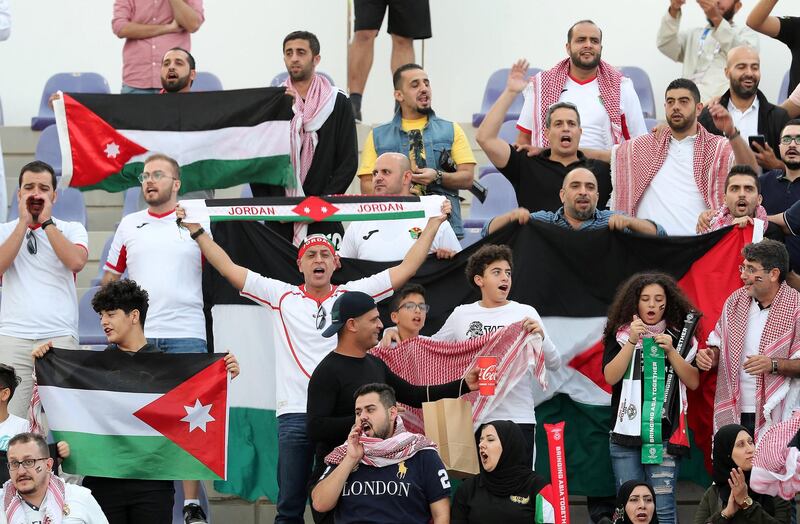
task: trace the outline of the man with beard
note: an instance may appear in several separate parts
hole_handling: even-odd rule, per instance
[[[376,524],[387,524],[400,522],[412,524],[444,524],[450,522],[450,481],[434,443],[424,436],[407,432],[398,413],[394,390],[386,384],[375,383],[362,386],[355,392],[355,421],[345,442],[325,458],[328,467],[311,494],[313,508],[320,513],[335,510],[335,522],[368,522]]]
[[[251,184],[253,195],[257,197],[278,196],[313,196],[344,194],[352,181],[357,167],[357,137],[352,107],[346,95],[335,87],[324,77],[315,72],[320,60],[320,42],[314,34],[306,31],[294,31],[285,37],[283,43],[283,56],[288,75],[285,83],[286,93],[294,98],[293,108],[294,116],[290,125],[292,162],[295,174],[296,188],[290,189],[273,185]],[[317,222],[307,226],[303,223],[285,223],[269,222],[268,226],[296,245],[309,233],[321,233],[326,235],[336,248],[340,242],[344,231],[340,222]]]
[[[698,215],[707,209],[716,209],[723,203],[725,182],[731,165],[745,164],[760,172],[755,156],[734,125],[730,114],[719,102],[709,105],[709,111],[715,126],[724,133],[725,138],[710,133],[697,123],[697,117],[703,108],[697,86],[690,80],[681,78],[670,82],[665,93],[665,111],[668,128],[658,133],[652,133],[639,137],[598,155],[603,160],[611,160],[614,189],[611,208],[639,218],[649,219],[663,226],[669,235],[695,235]]]
[[[697,0],[707,19],[709,25],[679,32],[682,9],[687,0],[670,0],[668,11],[662,19],[657,36],[657,48],[665,55],[675,61],[683,63],[682,77],[692,80],[697,84],[703,102],[723,94],[728,87],[728,82],[724,73],[728,52],[735,47],[746,46],[758,49],[759,43],[757,34],[746,26],[735,25],[732,18],[742,5],[740,0]]]
[[[0,272],[3,276],[3,298],[0,304],[0,361],[13,367],[22,379],[16,393],[9,403],[9,413],[26,418],[32,392],[33,361],[30,356],[31,351],[51,339],[58,348],[78,349],[78,310],[75,275],[83,269],[88,257],[88,235],[82,223],[58,220],[52,216],[52,209],[57,197],[57,179],[51,166],[41,161],[33,161],[22,167],[19,177],[18,204],[19,218],[0,225]]]
[[[175,225],[178,193],[180,186],[180,168],[175,160],[163,154],[154,154],[146,159],[143,172],[139,176],[147,209],[124,216],[115,233],[105,265],[103,284],[120,279],[125,272],[149,294],[149,314],[145,329],[148,342],[160,350],[169,353],[203,353],[207,351],[205,318],[203,310],[202,283],[202,256],[199,247],[188,235]],[[185,522],[194,524],[205,523],[207,519],[199,503],[199,481],[188,480],[184,483],[185,505]]]
[[[666,232],[657,224],[651,221],[631,217],[617,211],[597,210],[599,194],[596,176],[588,169],[579,167],[569,172],[564,179],[563,185],[559,193],[562,205],[556,212],[546,211],[539,211],[532,213],[527,209],[521,207],[494,218],[483,227],[482,236],[493,233],[508,224],[515,222],[524,224],[531,220],[553,224],[571,230],[585,230],[608,229],[652,235],[665,236]]]
[[[374,128],[365,141],[358,175],[361,182],[361,193],[366,194],[373,193],[372,178],[377,157],[390,151],[408,155],[412,162],[412,183],[423,193],[444,195],[452,204],[450,223],[459,240],[464,234],[458,190],[471,188],[474,178],[475,159],[465,133],[458,124],[439,118],[432,109],[432,91],[427,73],[418,64],[405,64],[397,69],[393,76],[394,96],[400,107],[392,121]],[[422,156],[425,166],[420,166],[416,156]],[[415,148],[415,142],[421,142],[421,147]]]
[[[550,211],[556,211],[561,205],[559,194],[567,174],[578,167],[585,167],[595,174],[599,192],[599,207],[606,208],[611,191],[610,166],[605,162],[588,158],[578,149],[582,136],[581,117],[576,106],[570,102],[557,102],[549,107],[545,116],[544,124],[550,146],[534,156],[529,156],[525,148],[516,148],[500,138],[499,133],[508,109],[516,97],[527,85],[526,74],[528,61],[521,60],[512,65],[506,87],[487,114],[477,131],[476,140],[489,159],[510,182],[514,188],[519,205],[523,208]]]
[[[632,82],[609,64],[601,60],[602,52],[602,31],[592,20],[583,20],[576,23],[568,30],[566,48],[568,57],[549,70],[541,72],[534,76],[523,93],[525,100],[517,125],[520,132],[517,140],[519,144],[532,144],[538,147],[547,147],[551,145],[545,124],[545,116],[548,108],[557,102],[571,102],[577,107],[582,123],[582,146],[598,149],[609,149],[614,145],[647,132],[640,103]]]
[[[161,77],[162,93],[185,93],[190,92],[192,84],[196,77],[196,66],[194,57],[186,50],[178,46],[167,51],[162,59],[161,66]]]
[[[740,131],[743,138],[757,150],[756,157],[763,169],[779,168],[783,166],[778,159],[780,155],[779,143],[782,129],[789,118],[788,113],[782,108],[770,103],[762,92],[758,88],[761,76],[759,53],[754,49],[743,45],[729,50],[725,74],[730,80],[730,88],[721,96],[719,103],[728,109],[735,125]],[[699,123],[708,131],[717,135],[723,134],[714,124],[708,108],[704,108],[698,119]],[[769,154],[758,142],[751,142],[750,136],[764,135],[767,146],[773,149],[774,154]]]

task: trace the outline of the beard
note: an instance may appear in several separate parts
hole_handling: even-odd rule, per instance
[[[754,85],[750,88],[745,88],[742,83],[741,77],[738,81],[731,80],[730,85],[731,90],[738,96],[742,98],[749,98],[754,96],[757,94],[759,83],[759,81],[754,78]]]
[[[682,124],[674,124],[671,118],[668,119],[667,122],[671,130],[677,132],[682,132],[687,130],[695,123],[696,119],[696,115],[691,115],[687,118],[684,118]]]
[[[793,162],[785,161],[784,159],[784,163],[788,170],[790,170],[794,171],[800,169],[800,162]]]
[[[574,207],[570,207],[569,214],[578,220],[584,221],[588,220],[592,218],[595,212],[596,208],[593,206],[588,209],[581,211]]]
[[[432,106],[428,105],[430,106],[424,107],[416,106],[415,109],[417,113],[427,116],[431,115],[434,111],[433,112]]]
[[[590,70],[596,68],[599,64],[601,60],[601,53],[597,53],[591,61],[586,63],[582,62],[580,56],[580,52],[576,53],[570,53],[570,58],[573,65],[578,68],[586,70]]]
[[[161,78],[162,87],[166,92],[173,93],[179,92],[185,88],[190,85],[190,75],[186,75],[186,76],[175,79],[171,79],[169,80],[163,77]]]
[[[151,206],[156,207],[160,206],[164,204],[170,200],[171,196],[171,192],[163,193],[159,190],[156,194],[152,194],[145,192],[143,197],[146,203]]]
[[[301,68],[300,70],[295,72],[288,68],[287,71],[293,82],[304,81],[309,80],[312,76],[314,72],[313,67],[307,68]]]

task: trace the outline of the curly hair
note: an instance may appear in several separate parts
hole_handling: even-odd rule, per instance
[[[16,387],[21,383],[21,378],[16,373],[14,367],[0,363],[0,388],[9,388],[10,391],[9,400],[13,397]]]
[[[466,265],[465,273],[469,283],[474,287],[478,287],[475,283],[474,276],[482,276],[488,266],[497,261],[503,260],[508,262],[513,271],[512,251],[507,245],[486,244],[480,248],[468,258]]]
[[[608,317],[603,336],[605,343],[615,339],[617,330],[622,326],[631,322],[633,315],[638,315],[638,303],[642,291],[647,285],[658,284],[664,289],[666,298],[666,306],[663,317],[669,327],[677,328],[681,326],[686,314],[690,311],[696,309],[680,288],[672,276],[659,272],[644,272],[634,274],[618,288],[613,301],[608,311]]]
[[[144,328],[149,299],[147,291],[139,287],[135,281],[127,279],[110,282],[101,288],[92,299],[92,306],[95,312],[100,313],[104,311],[110,311],[121,309],[126,315],[135,310],[139,310],[139,321],[143,329]]]

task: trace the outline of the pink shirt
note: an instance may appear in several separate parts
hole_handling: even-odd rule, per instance
[[[160,74],[161,61],[166,51],[174,47],[181,47],[190,51],[191,40],[189,31],[182,31],[151,38],[139,39],[126,39],[123,49],[123,83],[131,87],[142,88],[161,88]],[[124,26],[132,22],[142,24],[160,25],[169,23],[175,18],[168,0],[115,0],[112,24],[112,31],[118,35]],[[202,23],[204,21],[202,0],[184,0],[199,15]]]

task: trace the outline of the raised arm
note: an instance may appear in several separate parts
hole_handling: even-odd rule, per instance
[[[681,16],[681,9],[686,0],[670,0],[668,11],[662,18],[660,26],[657,35],[657,46],[660,52],[673,60],[677,62],[683,62],[685,49],[684,48],[685,41],[679,33],[680,20]]]
[[[53,250],[64,266],[74,273],[80,272],[85,265],[88,259],[88,247],[79,245],[67,238],[54,224],[46,226],[43,230],[47,236]],[[45,194],[43,208],[38,218],[39,224],[43,223],[52,218],[52,203]]]
[[[445,199],[443,206],[443,214],[437,217],[430,218],[424,230],[408,252],[403,260],[400,264],[389,269],[390,278],[393,289],[398,289],[403,286],[406,282],[415,275],[417,271],[424,262],[428,254],[439,227],[447,218],[447,214],[449,214],[450,205],[449,201]]]
[[[714,125],[728,138],[735,157],[736,164],[743,164],[748,165],[754,169],[757,173],[761,174],[761,169],[752,150],[735,127],[731,115],[722,105],[715,101],[708,106],[709,112],[714,122]]]
[[[330,511],[336,506],[347,478],[362,458],[364,453],[363,445],[358,441],[361,434],[361,428],[357,425],[353,425],[347,440],[347,452],[341,463],[323,475],[323,479],[315,486],[311,493],[312,505],[315,510],[322,513]]]
[[[16,225],[10,234],[0,246],[0,275],[4,274],[14,261],[19,252],[28,230],[28,225],[32,223],[32,218],[27,209],[26,201],[20,199],[19,206],[19,218]]]
[[[777,36],[780,30],[780,21],[777,17],[769,15],[779,0],[760,0],[753,8],[745,23],[752,29],[773,38]]]

